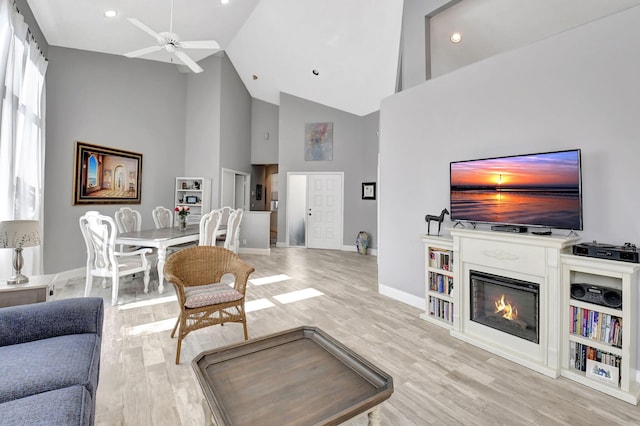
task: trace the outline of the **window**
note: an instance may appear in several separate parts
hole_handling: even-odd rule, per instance
[[[28,219],[39,220],[42,228],[42,223],[45,139],[44,134],[45,107],[44,96],[44,77],[47,66],[47,62],[30,34],[23,17],[16,9],[14,3],[7,0],[0,0],[0,84],[2,97],[0,105],[0,220]],[[23,271],[27,274],[37,274],[42,273],[41,246],[25,250]],[[1,250],[0,255],[0,279],[11,275],[11,250]]]

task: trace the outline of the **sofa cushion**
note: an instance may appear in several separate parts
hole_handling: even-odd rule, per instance
[[[103,300],[99,298],[74,298],[47,302],[8,307],[0,309],[0,346],[16,344],[64,335],[91,333],[95,333],[101,336],[103,325]]]
[[[41,393],[0,404],[0,426],[28,425],[33,426],[65,425],[72,426],[89,425],[93,424],[93,403],[90,393],[82,386],[72,386],[64,388]]]
[[[0,403],[52,390],[75,385],[84,386],[94,399],[98,380],[100,356],[100,338],[95,334],[78,334],[76,335],[67,335],[14,345],[0,347]]]

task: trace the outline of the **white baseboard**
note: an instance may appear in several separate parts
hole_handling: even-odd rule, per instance
[[[358,252],[357,247],[358,246],[352,245],[354,246],[348,245],[344,245],[341,250],[344,251],[354,252]],[[367,255],[377,256],[377,249],[368,249],[367,251]]]
[[[405,292],[399,290],[391,287],[386,286],[378,282],[379,293],[383,295],[394,299],[409,305],[417,308],[423,310],[425,309],[425,299]]]
[[[269,255],[270,255],[270,248],[244,248],[240,247],[239,249],[239,253],[244,254]]]
[[[357,248],[354,244],[353,246],[349,245],[343,245],[340,250],[342,251],[357,252]],[[291,247],[285,242],[276,242],[276,247],[279,248],[286,248]],[[377,249],[370,249],[366,251],[368,255],[376,256],[377,254]],[[306,248],[303,246],[298,246],[300,247],[295,247],[298,248]]]

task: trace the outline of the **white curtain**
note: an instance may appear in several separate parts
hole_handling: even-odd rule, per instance
[[[0,0],[0,119],[0,221],[23,219],[40,220],[41,246],[24,249],[24,266],[22,272],[26,275],[35,275],[43,273],[42,247],[43,241],[43,219],[45,147],[45,75],[47,62],[29,32],[22,15],[17,11],[13,2],[9,0]],[[13,274],[12,265],[12,250],[0,249],[0,280],[5,279]]]

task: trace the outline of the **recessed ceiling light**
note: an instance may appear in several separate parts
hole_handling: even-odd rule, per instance
[[[313,72],[312,73],[316,76],[320,75],[319,74],[319,71],[315,69],[311,71]]]
[[[220,0],[221,4],[228,4],[229,2],[229,0]]]
[[[104,16],[108,18],[112,18],[116,16],[117,15],[117,11],[113,10],[108,10],[104,12]]]
[[[462,38],[461,34],[458,32],[453,32],[450,37],[450,41],[453,43],[457,43],[461,42]]]

